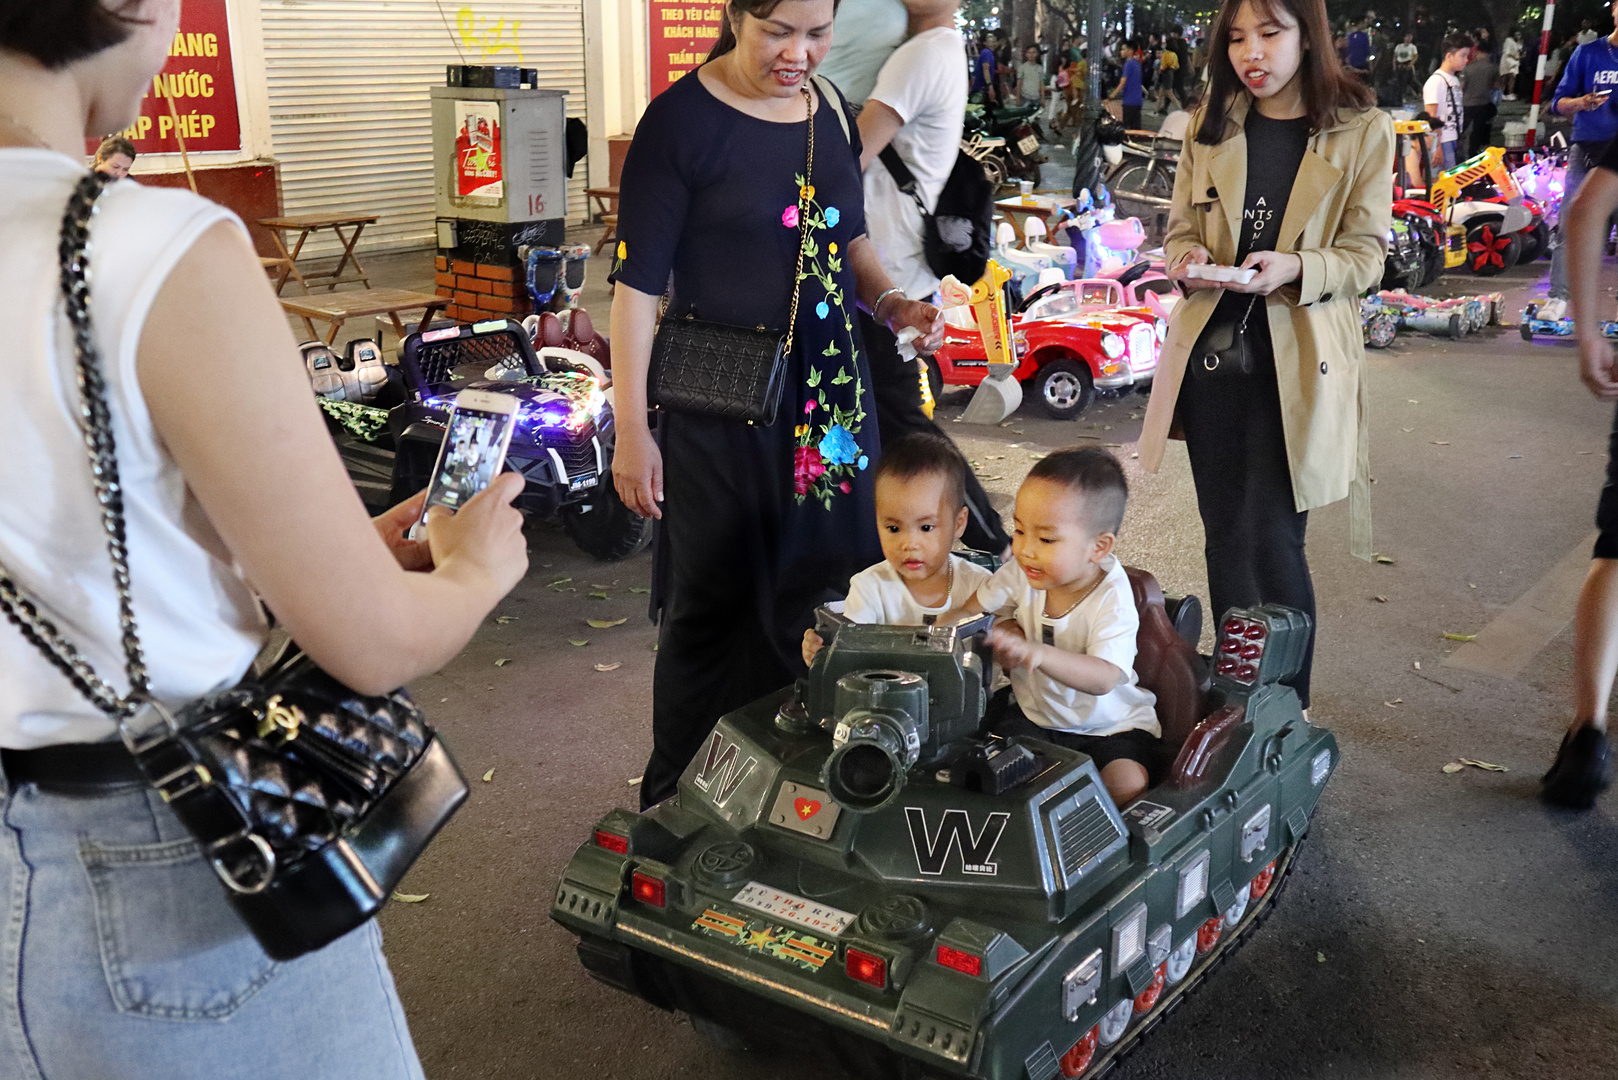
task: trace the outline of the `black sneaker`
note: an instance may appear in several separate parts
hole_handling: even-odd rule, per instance
[[[1607,736],[1592,726],[1585,726],[1565,735],[1553,765],[1542,779],[1542,799],[1549,804],[1585,811],[1593,807],[1596,797],[1609,786],[1610,751]]]

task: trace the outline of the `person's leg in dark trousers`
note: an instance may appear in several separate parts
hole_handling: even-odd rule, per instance
[[[1261,368],[1255,375],[1219,380],[1189,373],[1178,403],[1204,530],[1211,613],[1220,620],[1228,609],[1273,602],[1297,608],[1315,619],[1315,599],[1304,544],[1308,513],[1296,512],[1274,371]],[[1314,637],[1312,632],[1299,674],[1289,681],[1308,708]]]
[[[1123,105],[1122,110],[1122,121],[1127,130],[1142,130],[1142,105]]]
[[[653,681],[653,749],[640,784],[642,809],[673,795],[682,772],[708,737],[720,716],[789,682],[797,675],[782,664],[760,617],[760,591],[770,587],[758,552],[765,514],[758,502],[762,492],[745,470],[769,468],[767,462],[746,458],[739,469],[733,459],[740,456],[722,421],[680,416],[664,418],[665,501],[659,543],[667,546],[658,553],[667,559],[658,648]]]
[[[881,442],[886,445],[906,434],[916,432],[944,433],[923,411],[918,369],[916,363],[904,361],[898,353],[896,337],[862,309],[859,316],[862,334],[871,368]],[[1011,543],[999,515],[993,508],[986,493],[972,470],[968,468],[966,476],[966,494],[969,512],[967,528],[962,539],[968,547],[998,555]]]

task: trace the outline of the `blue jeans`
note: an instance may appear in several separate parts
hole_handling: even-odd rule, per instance
[[[1442,140],[1440,144],[1444,163],[1444,169],[1447,170],[1454,167],[1457,163],[1457,156],[1456,152],[1457,140]]]
[[[156,795],[145,788],[85,798],[42,793],[31,783],[9,790],[0,776],[0,898],[5,926],[0,931],[0,1075],[12,1080],[218,1080],[229,1077],[299,1080],[341,1076],[345,1080],[422,1080],[421,1071],[373,921],[314,954],[283,964],[268,959],[229,906],[222,887],[181,825]]]

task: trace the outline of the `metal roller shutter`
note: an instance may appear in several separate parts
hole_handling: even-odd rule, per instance
[[[280,160],[285,209],[287,215],[355,212],[380,216],[363,234],[362,250],[407,249],[434,246],[434,224],[429,87],[444,84],[446,64],[462,63],[519,64],[510,46],[514,27],[522,66],[538,68],[540,87],[567,90],[567,115],[585,118],[583,0],[502,0],[471,5],[449,0],[261,0],[262,20],[274,155]],[[569,184],[568,220],[580,221],[586,212],[586,170],[582,162]],[[340,249],[329,231],[310,236],[305,254],[337,254]],[[471,13],[473,34],[490,52],[454,33],[463,12]]]

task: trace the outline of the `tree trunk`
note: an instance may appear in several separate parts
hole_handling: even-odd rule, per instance
[[[1014,13],[1014,24],[1012,30],[1012,38],[1019,60],[1025,47],[1036,43],[1036,38],[1038,19],[1038,0],[1017,0]]]

